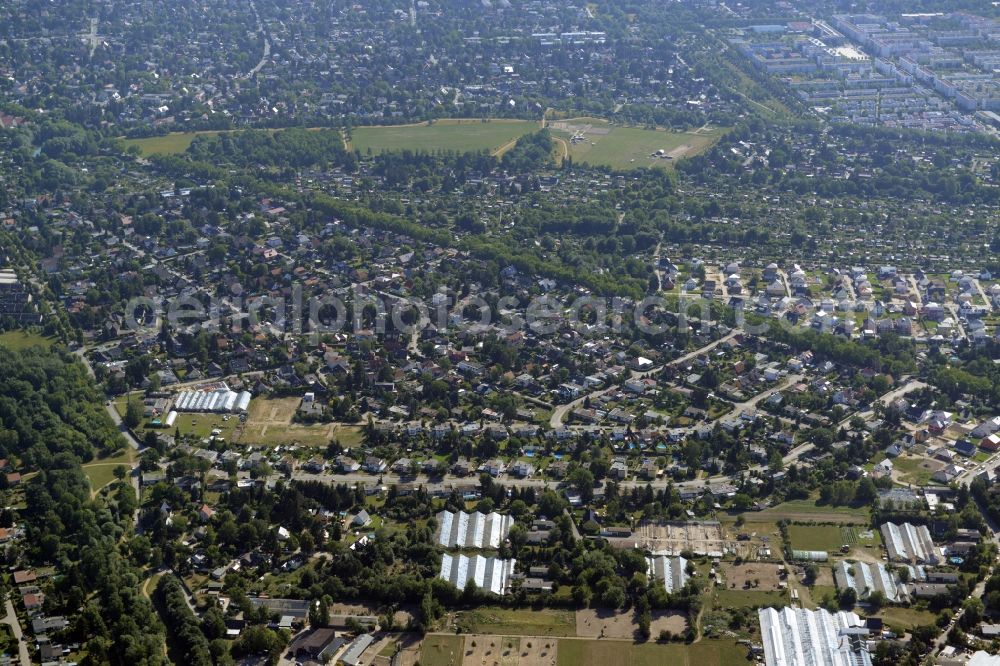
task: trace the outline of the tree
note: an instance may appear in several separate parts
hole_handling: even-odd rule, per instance
[[[329,606],[325,597],[319,599],[315,599],[310,605],[309,612],[309,623],[312,628],[319,628],[326,627],[329,623]]]
[[[877,489],[873,480],[869,477],[865,477],[860,480],[854,494],[855,503],[867,505],[874,501],[877,496]]]
[[[143,407],[141,403],[135,400],[128,399],[125,415],[123,421],[127,428],[133,429],[137,427],[141,422],[143,414]]]
[[[845,609],[850,609],[854,607],[857,601],[857,592],[852,588],[849,587],[842,590],[839,595],[838,600],[841,607]]]

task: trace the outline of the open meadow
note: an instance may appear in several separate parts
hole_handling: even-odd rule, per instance
[[[538,122],[519,120],[492,120],[485,122],[479,119],[449,119],[438,120],[431,124],[425,123],[395,126],[369,126],[353,128],[351,132],[350,147],[363,155],[370,151],[376,153],[408,150],[428,152],[443,151],[470,152],[486,150],[495,153],[510,147],[519,137],[539,129]]]
[[[607,166],[620,171],[642,167],[671,167],[677,160],[699,154],[713,145],[725,131],[718,129],[701,129],[688,132],[677,132],[655,129],[615,126],[602,119],[582,118],[570,120],[553,121],[549,126],[557,143],[557,155],[560,160],[568,155],[576,163],[587,163],[593,166]]]

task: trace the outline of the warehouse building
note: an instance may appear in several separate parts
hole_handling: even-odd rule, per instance
[[[503,595],[509,590],[510,578],[514,571],[515,563],[514,559],[489,558],[478,555],[472,556],[444,554],[442,558],[442,562],[439,577],[449,582],[459,589],[464,589],[469,580],[474,581],[477,586],[498,595]]]
[[[686,570],[687,560],[682,557],[670,557],[666,555],[655,555],[646,557],[648,577],[651,583],[656,580],[660,580],[665,587],[666,591],[671,593],[684,587],[688,578]]]
[[[447,548],[498,548],[506,538],[513,523],[512,516],[502,515],[495,512],[488,514],[479,513],[453,512],[445,510],[436,515],[439,527],[438,544]]]
[[[772,608],[762,608],[758,612],[766,666],[813,666],[820,663],[826,666],[872,666],[872,661],[866,646],[868,631],[863,620],[855,613],[842,611],[834,614],[822,609],[812,611],[799,608],[786,607],[779,610]]]
[[[886,600],[892,603],[903,603],[909,601],[909,596],[905,587],[895,573],[889,571],[882,563],[849,562],[841,561],[834,568],[834,573],[837,586],[841,590],[849,588],[855,591],[858,599],[866,599],[871,592],[878,591],[884,595]]]
[[[941,557],[941,553],[934,545],[927,527],[923,525],[918,526],[907,523],[900,525],[892,523],[886,523],[881,526],[881,531],[890,561],[923,563],[924,564],[937,564]]]

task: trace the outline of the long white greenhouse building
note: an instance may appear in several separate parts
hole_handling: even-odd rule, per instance
[[[238,392],[231,390],[226,384],[222,384],[211,390],[189,390],[178,393],[171,409],[182,412],[245,413],[248,409],[252,397],[249,391]]]
[[[498,595],[504,595],[509,589],[510,577],[514,573],[515,563],[514,559],[487,558],[479,555],[470,556],[443,554],[439,577],[449,582],[459,589],[464,589],[469,580],[473,580],[478,587]]]

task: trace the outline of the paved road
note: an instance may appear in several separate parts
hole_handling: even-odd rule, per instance
[[[23,632],[17,617],[12,600],[8,598],[5,605],[6,611],[6,617],[1,622],[10,626],[13,634],[18,643],[19,660],[20,664],[27,665],[32,663],[27,643],[24,637]]]

